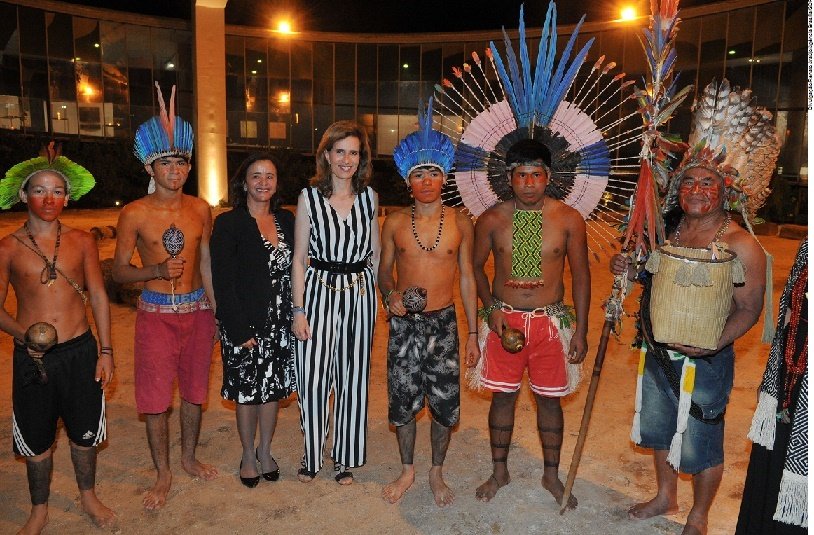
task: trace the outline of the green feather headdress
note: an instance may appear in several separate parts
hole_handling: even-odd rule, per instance
[[[59,174],[65,181],[69,198],[73,200],[79,199],[93,188],[95,184],[95,180],[91,173],[84,167],[61,155],[61,148],[52,142],[40,152],[40,156],[18,163],[7,171],[4,179],[0,181],[0,209],[9,209],[21,200],[19,194],[25,187],[29,179],[38,172],[48,170]]]

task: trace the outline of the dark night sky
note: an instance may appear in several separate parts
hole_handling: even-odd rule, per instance
[[[226,9],[226,24],[272,27],[274,18],[282,13],[293,13],[294,30],[307,31],[398,33],[446,32],[499,29],[503,25],[509,28],[516,28],[521,0],[312,0],[229,0]],[[605,21],[617,18],[622,4],[635,4],[641,14],[649,10],[649,0],[564,0],[557,4],[559,24],[575,24],[583,13],[587,15],[586,21]],[[77,0],[69,3],[96,6],[151,15],[190,19],[193,0]],[[539,0],[525,4],[527,25],[540,26],[544,19],[548,3],[544,0]],[[685,7],[714,3],[714,0],[683,0],[680,5]]]

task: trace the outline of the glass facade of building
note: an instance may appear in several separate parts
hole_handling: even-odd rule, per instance
[[[268,146],[289,147],[305,153],[313,152],[323,130],[335,120],[354,119],[367,127],[376,156],[388,156],[399,139],[416,128],[416,104],[432,94],[434,85],[469,58],[473,50],[481,55],[488,44],[484,33],[436,36],[430,35],[377,36],[324,34],[276,35],[264,30],[229,26],[226,35],[227,144],[235,149]],[[192,117],[192,26],[185,21],[130,16],[51,2],[48,9],[30,7],[31,3],[0,2],[0,129],[93,137],[130,137],[136,126],[157,112],[153,81],[158,80],[165,89],[176,83],[178,114]],[[682,83],[702,84],[725,76],[734,84],[752,87],[759,102],[774,113],[784,146],[778,165],[779,174],[807,176],[807,4],[801,0],[763,2],[756,0],[748,6],[724,12],[712,5],[687,11],[678,35],[678,64]],[[645,67],[636,29],[606,23],[590,26],[581,34],[580,43],[595,37],[589,62],[603,54],[617,62],[630,78],[640,80]],[[681,113],[670,128],[687,135],[689,113]]]

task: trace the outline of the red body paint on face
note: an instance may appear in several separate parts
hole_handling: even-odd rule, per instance
[[[704,215],[715,209],[723,208],[721,201],[724,187],[722,178],[713,171],[699,167],[688,170],[680,180],[679,191],[679,203],[684,212],[691,215]]]
[[[542,202],[545,195],[545,190],[548,184],[548,173],[544,167],[536,165],[521,165],[512,169],[510,179],[515,198],[522,205],[521,208],[526,209]]]
[[[29,212],[41,220],[49,222],[56,220],[67,204],[67,188],[64,180],[59,174],[49,171],[41,171],[30,178],[22,195],[22,200],[27,203]]]

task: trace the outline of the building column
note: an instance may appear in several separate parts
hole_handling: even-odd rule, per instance
[[[229,0],[195,0],[193,14],[194,48],[194,112],[193,123],[196,137],[195,142],[198,188],[198,195],[215,207],[219,202],[228,200],[228,187],[226,142],[228,129],[226,110],[225,21],[225,6]]]

